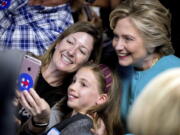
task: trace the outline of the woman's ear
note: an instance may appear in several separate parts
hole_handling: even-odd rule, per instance
[[[103,103],[107,102],[108,98],[108,95],[106,94],[100,94],[100,95],[96,103],[98,105],[105,104]]]
[[[55,48],[56,50],[60,49],[61,43],[61,41],[57,42],[56,43]]]
[[[59,49],[59,45],[56,45],[55,48],[55,50],[58,50]]]

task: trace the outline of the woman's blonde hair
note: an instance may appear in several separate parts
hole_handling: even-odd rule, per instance
[[[133,133],[139,135],[180,135],[180,68],[173,68],[162,73],[155,78],[151,81],[140,95],[133,105],[128,119],[128,123],[130,130]]]
[[[127,17],[131,19],[131,20],[139,31],[140,31],[141,35],[143,38],[145,43],[145,47],[147,48],[148,53],[157,53],[163,56],[175,53],[171,43],[171,16],[169,10],[164,7],[158,0],[125,0],[127,1],[121,3],[118,7],[113,10],[110,15],[110,25],[111,29],[114,29],[116,25],[119,20]]]
[[[43,67],[49,64],[51,60],[55,50],[56,45],[60,42],[66,37],[71,34],[78,32],[85,32],[92,36],[94,40],[93,49],[90,56],[89,60],[93,60],[93,61],[98,63],[100,60],[102,49],[101,42],[102,44],[102,37],[100,31],[98,31],[96,27],[90,23],[86,22],[78,22],[72,25],[62,33],[59,37],[51,46],[46,52],[45,54],[39,57],[39,58],[42,62],[42,67]]]

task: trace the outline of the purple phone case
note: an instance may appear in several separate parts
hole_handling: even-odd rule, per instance
[[[40,71],[41,61],[31,56],[27,55],[25,55],[22,62],[20,72],[18,78],[18,89],[21,91],[25,90],[29,90],[30,88],[34,87],[38,76]]]

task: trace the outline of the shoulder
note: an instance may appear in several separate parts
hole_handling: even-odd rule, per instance
[[[179,58],[174,55],[167,55],[169,56],[165,56],[160,59],[158,63],[159,66],[163,66],[164,68],[168,67],[166,68],[170,67],[168,68],[175,67],[180,67],[180,58]]]
[[[174,55],[167,55],[169,56],[164,56],[151,68],[147,70],[143,71],[141,75],[143,76],[142,82],[145,82],[145,84],[151,80],[153,78],[160,73],[172,68],[179,67],[180,67],[180,59]]]
[[[164,61],[168,61],[166,60],[173,62],[174,61],[178,61],[180,64],[180,58],[174,55],[167,55],[169,56],[165,56],[160,59],[160,60]]]
[[[81,115],[80,113],[79,118],[79,119],[74,120],[74,121],[64,128],[61,132],[62,135],[70,134],[77,135],[93,135],[91,131],[90,130],[92,127],[93,129],[93,123],[91,119],[87,116],[85,115]]]
[[[50,117],[49,124],[46,130],[50,129],[52,127],[57,124],[61,122],[62,118],[64,115],[63,113],[58,110],[56,105],[58,104],[54,105],[51,109]]]

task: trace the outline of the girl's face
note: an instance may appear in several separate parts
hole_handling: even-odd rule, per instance
[[[63,39],[58,45],[57,43],[56,49],[53,56],[53,64],[58,70],[66,72],[73,72],[77,70],[81,65],[88,61],[89,58],[93,49],[93,46],[94,40],[92,36],[84,32],[78,32],[71,34]]]
[[[133,65],[137,67],[141,67],[143,65],[144,61],[148,56],[147,50],[146,49],[144,45],[144,41],[140,33],[130,19],[131,18],[126,17],[126,18],[118,20],[115,28],[113,32],[114,32],[113,45],[114,49],[115,49],[118,56],[119,64],[123,66],[126,66]]]
[[[86,67],[82,67],[84,68],[79,69],[75,76],[74,75],[73,81],[69,87],[68,90],[68,102],[67,102],[69,107],[73,108],[75,111],[76,112],[86,113],[87,110],[92,107],[98,104],[100,104],[102,94],[100,94],[99,89],[98,81],[93,72],[90,68]]]

